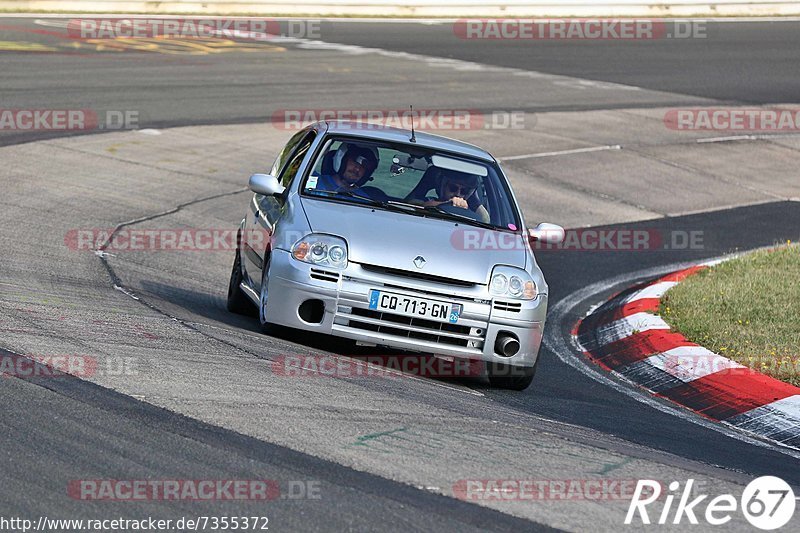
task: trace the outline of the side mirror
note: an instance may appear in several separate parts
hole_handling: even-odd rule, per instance
[[[281,195],[285,189],[280,183],[276,177],[268,174],[253,174],[249,179],[249,188],[254,192],[260,194],[271,196]]]
[[[565,232],[564,228],[558,225],[549,223],[541,223],[529,231],[532,241],[538,241],[549,244],[559,244],[565,239]]]

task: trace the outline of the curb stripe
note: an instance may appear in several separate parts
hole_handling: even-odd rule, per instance
[[[658,393],[665,390],[673,388],[684,383],[683,381],[657,367],[647,363],[647,358],[629,365],[621,367],[617,371],[629,380],[642,386],[653,392]]]
[[[657,316],[649,313],[640,312],[633,314],[599,327],[594,331],[594,335],[598,344],[602,346],[614,342],[618,341],[635,334],[655,330],[668,330],[670,329],[664,320]]]
[[[722,422],[800,450],[800,388],[765,375],[689,341],[681,334],[673,331],[657,313],[661,297],[671,288],[691,275],[720,262],[716,261],[697,265],[668,274],[649,283],[641,283],[618,293],[576,324],[573,334],[587,357],[606,370],[616,373],[659,396],[692,410],[711,421]]]
[[[731,418],[727,422],[750,432],[762,435],[788,446],[800,448],[800,395],[794,395]]]
[[[799,390],[791,385],[762,374],[755,374],[751,369],[745,369],[746,374],[728,371],[717,372],[662,392],[662,395],[678,403],[688,407],[710,418],[717,420],[724,420],[796,394]]]
[[[609,308],[603,311],[599,311],[591,316],[593,323],[593,327],[597,327],[601,325],[608,324],[629,315],[641,312],[648,312],[655,314],[660,304],[660,299],[656,298],[643,298],[625,304],[621,306]]]
[[[714,373],[746,368],[745,366],[715,353],[701,346],[686,346],[672,349],[650,357],[647,361],[684,382],[689,382]]]
[[[684,346],[699,346],[686,340],[682,335],[662,330],[655,330],[635,334],[616,342],[599,347],[589,351],[589,357],[601,363],[608,368],[613,370],[624,365],[628,365],[665,351]]]
[[[683,346],[659,353],[618,369],[619,373],[631,380],[657,393],[685,384],[710,374],[722,371],[732,371],[732,369],[747,368],[739,364],[699,346]]]
[[[688,268],[671,273],[657,280],[661,282],[665,281],[680,282],[684,280],[688,277],[700,271],[709,268],[709,264],[714,264],[717,262],[711,262],[713,263],[696,265]]]
[[[661,298],[666,291],[679,283],[675,281],[658,281],[658,282],[651,284],[640,290],[624,300],[626,303],[635,301],[646,298]]]

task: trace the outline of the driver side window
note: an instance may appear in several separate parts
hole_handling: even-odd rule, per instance
[[[294,152],[295,148],[299,145],[307,133],[306,131],[300,131],[293,136],[286,144],[277,157],[270,171],[270,175],[278,177],[281,171],[284,167],[290,155]]]
[[[312,131],[307,134],[297,148],[283,172],[279,177],[279,179],[284,187],[288,189],[298,172],[300,166],[308,151],[313,143],[316,134]]]

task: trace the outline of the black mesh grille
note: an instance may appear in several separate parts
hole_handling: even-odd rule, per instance
[[[462,287],[472,287],[476,285],[470,282],[422,273],[373,265],[361,264],[361,267],[366,270],[394,276],[403,277],[428,281],[444,284]]]
[[[513,302],[495,301],[494,304],[494,309],[503,311],[514,312],[519,312],[521,309],[521,303],[517,302]]]
[[[464,347],[468,346],[469,341],[465,339],[459,339],[437,335],[438,331],[469,335],[471,327],[467,326],[438,322],[429,320],[358,308],[353,308],[351,314],[368,318],[379,320],[385,323],[392,323],[428,329],[431,332],[417,332],[394,327],[388,324],[378,325],[359,321],[355,319],[350,319],[349,326],[364,330],[428,341]]]

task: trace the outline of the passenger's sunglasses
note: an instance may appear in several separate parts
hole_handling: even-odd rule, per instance
[[[471,187],[464,184],[457,183],[453,182],[448,182],[445,187],[448,192],[452,194],[456,194],[463,197],[468,197],[472,195],[475,191],[477,187]]]

